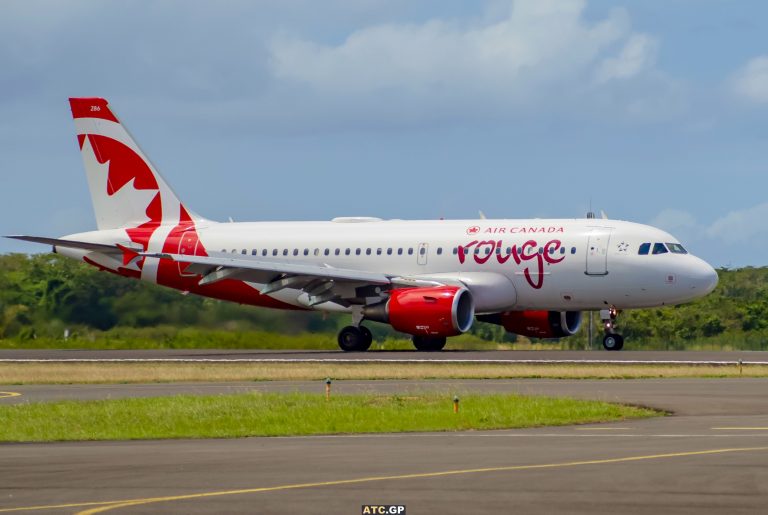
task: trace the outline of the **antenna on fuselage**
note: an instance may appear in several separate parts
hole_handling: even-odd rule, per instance
[[[589,202],[589,208],[587,213],[586,216],[587,219],[595,219],[595,214],[592,209],[592,200],[590,197]]]

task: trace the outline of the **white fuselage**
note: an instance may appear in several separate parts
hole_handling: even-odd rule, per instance
[[[654,227],[623,221],[595,219],[447,220],[413,221],[346,218],[328,222],[309,222],[197,223],[196,232],[209,257],[237,254],[237,258],[293,264],[309,264],[335,268],[370,271],[449,282],[461,282],[472,291],[477,313],[532,309],[562,311],[640,308],[682,303],[708,294],[717,285],[717,274],[706,262],[690,254],[673,252],[638,254],[641,244],[680,244],[671,235]],[[124,231],[110,230],[71,235],[67,238],[104,243],[119,243],[124,237]],[[308,307],[300,291],[287,288],[270,295],[275,299],[292,306]],[[314,309],[344,311],[346,307],[325,302]],[[81,250],[59,249],[62,253],[80,258],[85,254]],[[264,285],[247,280],[248,285],[257,290]],[[152,258],[148,258],[144,269],[151,269]]]

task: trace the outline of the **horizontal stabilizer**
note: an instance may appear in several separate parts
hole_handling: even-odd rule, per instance
[[[8,235],[7,238],[49,245],[56,247],[61,247],[88,250],[97,252],[118,254],[125,252],[125,245],[112,245],[78,241],[35,236],[17,235]],[[137,253],[143,252],[143,248],[139,246],[135,248],[130,248]]]

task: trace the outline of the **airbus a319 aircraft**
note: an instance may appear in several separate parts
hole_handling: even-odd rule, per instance
[[[344,217],[318,222],[280,222],[218,223],[200,216],[183,204],[122,125],[104,98],[71,98],[70,103],[94,208],[98,230],[61,237],[10,236],[17,239],[52,245],[54,251],[112,273],[218,299],[271,308],[331,311],[351,314],[352,323],[340,331],[337,342],[344,351],[365,351],[371,346],[372,334],[362,323],[367,320],[388,323],[398,331],[411,335],[416,350],[441,351],[449,337],[469,331],[475,319],[503,326],[509,332],[536,338],[567,337],[579,331],[583,310],[599,311],[605,333],[603,345],[606,350],[621,350],[624,338],[615,331],[616,316],[621,310],[679,304],[701,297],[714,290],[719,278],[711,265],[688,253],[676,238],[657,228],[629,222],[603,219],[506,219],[403,221],[364,217]]]

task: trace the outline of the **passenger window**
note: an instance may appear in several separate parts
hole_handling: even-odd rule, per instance
[[[278,249],[273,249],[272,255],[275,256],[279,255],[278,254]]]
[[[247,254],[247,250],[246,249],[242,249],[241,254],[245,255]]]
[[[336,248],[334,253],[336,256],[340,255],[340,249],[338,248]]]
[[[667,248],[665,247],[663,243],[654,243],[653,250],[652,252],[654,255],[659,254],[663,254],[668,252]]]
[[[262,252],[262,256],[267,256],[268,252],[268,250],[267,249],[263,249]]]
[[[685,254],[689,253],[687,251],[681,244],[677,243],[667,243],[666,245],[668,248],[672,253],[681,254]]]
[[[299,252],[299,250],[298,249],[294,249],[293,252],[293,256],[298,256]]]
[[[361,249],[359,248],[357,248],[355,252],[356,255],[360,255],[361,253]]]
[[[287,256],[289,251],[287,250],[289,249],[283,249],[283,256]]]
[[[413,255],[413,248],[408,248],[408,255]]]
[[[419,254],[423,256],[426,252],[426,248],[425,247],[421,247],[419,250]]]
[[[571,254],[573,254],[571,255],[576,254],[576,247],[572,247],[571,250]]]
[[[393,250],[392,248],[388,248],[387,251],[387,255],[392,255]]]
[[[314,256],[319,256],[320,254],[320,250],[321,249],[317,248],[315,249],[314,250]]]
[[[565,249],[566,251],[565,247],[561,247],[560,250],[560,254],[563,255],[565,254]]]
[[[253,249],[251,253],[254,256],[256,256],[258,252],[256,249]]]
[[[479,255],[480,251],[480,249],[476,247],[474,251],[475,256],[476,255]]]
[[[366,251],[366,255],[370,255],[371,253],[371,248],[367,248]]]
[[[305,248],[303,251],[303,255],[306,256],[310,255],[309,254],[309,249]]]
[[[382,253],[382,248],[377,248],[376,253],[377,255],[381,255]]]
[[[326,248],[324,251],[324,255],[327,256],[330,254],[330,249]]]
[[[404,254],[403,253],[403,248],[398,248],[397,254],[400,255]]]
[[[647,242],[642,244],[639,247],[638,254],[641,255],[647,255],[649,254],[651,243]]]
[[[222,253],[226,253],[226,249],[222,249],[221,251]]]
[[[232,249],[231,252],[231,253],[235,253],[238,251],[236,249]]]
[[[539,247],[538,252],[538,254],[543,254],[544,251],[542,247]]]
[[[346,248],[345,253],[345,255],[350,255],[351,251],[351,249],[350,248]]]
[[[452,251],[453,255],[457,255],[458,251],[458,248],[456,247],[454,247]]]

